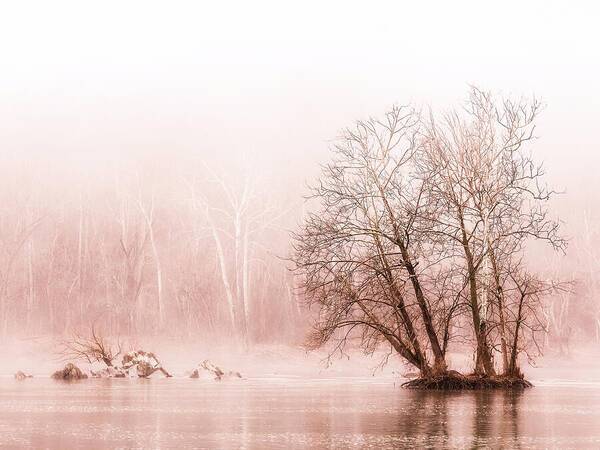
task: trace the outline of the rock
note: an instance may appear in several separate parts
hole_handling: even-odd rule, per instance
[[[224,377],[224,372],[217,366],[208,360],[206,360],[201,363],[200,367],[205,370],[214,375],[214,379],[216,380],[220,380]]]
[[[150,376],[154,373],[156,369],[149,364],[148,362],[142,361],[136,365],[136,368],[138,376],[139,377],[146,378]]]
[[[92,376],[100,378],[117,378],[134,377],[147,378],[155,374],[161,374],[167,377],[172,377],[162,366],[160,362],[154,353],[139,350],[130,352],[124,355],[122,359],[122,367],[110,366],[98,371],[92,371]]]
[[[88,375],[83,372],[78,367],[71,363],[68,363],[63,369],[55,372],[52,376],[53,379],[62,380],[73,380],[86,379]]]
[[[212,379],[216,381],[221,381],[225,379],[234,378],[242,378],[241,373],[234,371],[230,371],[226,373],[220,368],[208,360],[204,360],[198,367],[191,372],[190,377],[196,379],[201,378],[205,378]]]
[[[171,377],[171,375],[164,369],[154,353],[140,350],[126,353],[122,360],[122,366],[121,370],[125,373],[131,374],[134,370],[138,377],[147,378],[157,372],[161,373],[166,377]]]
[[[126,374],[119,368],[114,367],[110,366],[106,368],[98,371],[91,371],[92,377],[99,378],[125,378]]]
[[[33,376],[29,374],[27,374],[21,371],[19,371],[14,374],[14,378],[19,381],[20,381],[24,380],[28,378],[32,378]]]
[[[407,372],[402,374],[402,377],[405,378],[412,379],[417,378],[421,375],[417,372]]]

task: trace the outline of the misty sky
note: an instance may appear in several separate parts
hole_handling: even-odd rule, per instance
[[[600,161],[596,133],[600,107],[599,10],[592,2],[520,1],[486,2],[295,2],[215,2],[175,2],[8,2],[0,10],[0,136],[2,153],[35,152],[66,160],[102,158],[120,153],[190,151],[226,162],[243,157],[256,163],[267,173],[293,170],[298,186],[327,156],[327,140],[334,138],[338,129],[368,115],[381,114],[391,103],[428,103],[440,110],[462,101],[469,82],[499,92],[540,96],[548,105],[539,122],[536,152],[546,163],[550,181],[569,192],[560,204],[595,209],[598,187],[597,166]]]

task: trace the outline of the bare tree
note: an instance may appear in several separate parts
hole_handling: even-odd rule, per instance
[[[386,342],[425,376],[447,374],[445,355],[451,340],[460,336],[469,318],[475,353],[475,374],[495,378],[494,353],[498,350],[502,357],[502,373],[508,377],[519,377],[516,358],[523,349],[525,327],[531,339],[540,329],[541,299],[556,283],[542,283],[521,264],[530,240],[546,241],[554,250],[563,251],[567,242],[559,235],[559,224],[549,216],[547,204],[554,193],[543,184],[544,169],[535,162],[524,146],[533,138],[534,122],[540,108],[539,102],[497,100],[490,94],[473,87],[464,109],[447,113],[438,121],[432,113],[426,121],[409,108],[393,108],[382,120],[370,119],[344,131],[333,147],[333,162],[325,166],[311,197],[319,201],[317,212],[307,216],[303,230],[295,236],[295,261],[309,305],[318,307],[319,315],[310,343],[317,347],[336,340],[334,349],[342,351],[347,342],[356,337],[364,350],[372,352],[381,341]]]
[[[162,330],[165,318],[165,312],[163,288],[163,273],[162,266],[155,235],[155,195],[154,188],[152,188],[150,194],[149,206],[145,206],[142,198],[141,189],[138,194],[137,205],[144,219],[149,239],[155,266],[158,319],[158,329]]]
[[[425,126],[418,161],[420,176],[429,183],[432,201],[438,204],[436,215],[432,219],[435,231],[446,240],[449,248],[451,240],[462,246],[465,271],[469,284],[469,299],[475,339],[477,343],[476,372],[495,375],[489,333],[497,319],[504,372],[508,370],[509,360],[503,287],[500,281],[501,266],[510,267],[514,258],[522,254],[528,239],[544,240],[558,250],[564,250],[566,242],[558,233],[559,223],[549,218],[546,204],[553,194],[543,183],[544,168],[536,164],[524,147],[533,137],[534,123],[540,109],[540,103],[534,99],[530,102],[505,99],[498,101],[489,93],[473,87],[464,110],[447,113],[439,122],[431,116]]]
[[[393,107],[383,120],[358,121],[354,128],[344,130],[333,149],[334,161],[323,168],[323,173],[311,196],[321,202],[318,212],[308,215],[303,230],[295,236],[295,262],[302,279],[309,304],[319,306],[320,315],[312,341],[312,345],[320,345],[337,336],[342,335],[335,349],[342,350],[347,340],[357,332],[364,349],[371,352],[382,339],[425,375],[445,372],[446,366],[441,327],[445,323],[432,315],[434,298],[427,298],[423,280],[433,275],[430,269],[436,257],[423,239],[421,217],[425,216],[424,183],[410,176],[410,165],[417,149],[418,114],[410,107]],[[428,351],[433,354],[433,365],[429,362]]]
[[[211,338],[226,330],[228,335],[245,339],[244,335],[266,339],[280,339],[289,329],[298,330],[304,325],[300,320],[290,320],[288,308],[289,296],[271,288],[283,285],[285,274],[275,255],[285,253],[288,234],[280,230],[282,220],[291,208],[271,200],[279,195],[263,188],[264,176],[256,172],[233,180],[217,177],[193,156],[194,164],[185,164],[187,155],[166,159],[158,167],[153,156],[127,156],[115,161],[78,161],[76,165],[63,163],[60,159],[1,154],[0,170],[0,337],[49,333],[70,335],[74,329],[87,329],[93,319],[100,316],[106,336],[137,335],[160,332],[169,335],[187,334]],[[180,181],[193,178],[199,199],[194,210],[190,210],[189,187]],[[229,281],[232,304],[237,311],[236,323],[232,324],[223,275]],[[264,310],[267,324],[276,323],[273,333],[266,332],[258,319]],[[215,226],[210,228],[207,211]],[[229,201],[226,190],[231,194],[234,204]],[[218,241],[223,252],[216,251]]]
[[[238,183],[229,182],[204,164],[205,179],[196,178],[186,184],[190,192],[192,207],[197,214],[196,219],[203,222],[203,228],[213,241],[221,279],[227,304],[231,325],[247,342],[251,335],[252,321],[252,310],[257,308],[253,303],[251,285],[259,280],[258,271],[270,269],[264,264],[267,258],[257,238],[260,233],[266,230],[272,230],[289,209],[275,210],[268,202],[268,196],[266,192],[259,193],[256,179],[247,169]],[[211,190],[215,192],[210,199],[205,193]]]
[[[60,346],[59,352],[62,358],[67,359],[84,360],[91,364],[95,362],[102,362],[108,367],[114,367],[115,360],[122,354],[122,344],[119,339],[115,345],[109,343],[92,325],[90,336],[83,336],[77,333],[73,334],[71,339],[63,341]]]

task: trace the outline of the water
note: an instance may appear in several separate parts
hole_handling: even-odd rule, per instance
[[[357,378],[308,380],[291,378],[283,379],[264,378],[219,383],[187,379],[147,380],[89,380],[71,383],[58,382],[48,379],[32,379],[20,382],[9,379],[0,379],[0,448],[58,448],[62,449],[93,448],[235,448],[258,449],[283,448],[539,448],[600,448],[600,390],[596,384],[543,384],[525,392],[477,392],[445,393],[410,391],[399,388],[391,379]]]

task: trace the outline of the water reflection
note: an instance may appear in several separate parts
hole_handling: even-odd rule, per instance
[[[493,442],[495,448],[521,448],[517,438],[518,436],[518,416],[519,404],[523,395],[523,391],[519,390],[512,390],[510,391],[482,391],[472,393],[474,399],[473,428],[472,432],[473,440],[471,448],[480,448],[484,445],[488,445]]]
[[[0,380],[0,447],[59,448],[243,448],[247,449],[306,448],[539,448],[600,448],[600,391],[596,389],[568,388],[538,388],[527,391],[434,392],[405,390],[393,386],[393,382],[377,382],[361,379],[335,380],[248,380],[238,383],[206,383],[182,380],[93,380],[67,385],[47,380],[31,380],[27,383]]]
[[[427,391],[408,391],[404,393],[406,408],[394,417],[395,423],[394,433],[400,436],[404,436],[404,440],[421,446],[436,448],[445,446],[467,448],[480,448],[491,445],[495,448],[521,448],[518,441],[519,431],[519,410],[524,391],[508,391],[437,392]]]

